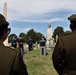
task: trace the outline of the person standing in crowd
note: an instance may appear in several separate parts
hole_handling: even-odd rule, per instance
[[[24,39],[22,35],[20,33],[18,40],[19,49],[21,53],[21,56],[23,56],[24,52],[24,48],[23,43],[24,45]]]
[[[0,16],[0,75],[28,75],[26,66],[22,60],[22,58],[20,56],[20,52],[19,51],[9,47],[5,46],[4,46],[3,42],[5,41],[7,37],[10,32],[10,30],[12,29],[8,28],[9,23],[8,23],[5,18],[1,13]]]
[[[15,48],[17,47],[17,41],[16,36],[13,36],[10,41],[11,42],[11,46]]]
[[[45,39],[44,35],[42,35],[41,40],[45,40],[46,42],[46,37]]]
[[[60,75],[76,75],[76,14],[71,15],[69,18],[68,16],[68,20],[70,20],[70,28],[72,31],[72,33],[68,35],[61,37],[59,37],[54,50],[52,57],[54,67],[58,73]]]
[[[28,47],[29,51],[33,50],[33,38],[32,40],[31,36],[29,36],[28,43]]]

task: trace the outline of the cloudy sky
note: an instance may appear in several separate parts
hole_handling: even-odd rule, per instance
[[[13,28],[12,29],[11,34],[14,33],[18,35],[19,35],[20,32],[24,32],[26,34],[28,30],[30,30],[32,27],[36,32],[40,32],[46,36],[47,29],[48,27],[48,23],[50,23],[52,28],[52,30],[53,32],[55,28],[59,26],[63,27],[64,29],[64,31],[69,30],[70,30],[69,27],[69,22],[67,18],[69,18],[67,17],[73,14],[76,14],[76,0],[0,0],[0,13],[3,13],[3,10],[4,2],[7,2],[7,10],[8,8],[7,13],[8,11],[7,15],[7,19],[10,24],[9,27]]]

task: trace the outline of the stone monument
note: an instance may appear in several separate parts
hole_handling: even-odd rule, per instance
[[[52,46],[53,46],[54,42],[54,39],[52,37],[52,30],[51,25],[52,24],[48,23],[47,33],[46,40],[46,47],[49,48]]]
[[[6,2],[4,3],[3,14],[4,16],[7,21],[7,3]]]
[[[3,14],[4,16],[7,21],[7,3],[6,2],[4,3]],[[9,46],[8,41],[8,36],[7,39],[3,42],[5,46]]]

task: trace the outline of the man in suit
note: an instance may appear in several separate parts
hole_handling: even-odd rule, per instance
[[[70,28],[72,31],[72,33],[68,35],[61,37],[59,37],[53,52],[52,58],[54,67],[58,73],[60,75],[76,75],[76,14],[71,15],[68,19],[69,21],[70,19]]]
[[[45,40],[46,42],[46,37],[45,39],[44,35],[42,35],[41,40]]]
[[[21,53],[19,51],[6,46],[4,46],[3,42],[4,42],[10,32],[10,28],[8,28],[9,23],[5,20],[5,18],[1,13],[0,16],[0,75],[28,75],[27,71],[26,66],[22,60],[22,59],[19,54]]]
[[[15,48],[17,47],[17,40],[15,35],[14,34],[10,41],[11,42],[11,46]]]
[[[31,36],[29,36],[28,43],[28,47],[29,51],[32,51],[33,49],[33,38],[32,40]]]
[[[18,43],[19,49],[21,53],[21,56],[23,56],[24,52],[24,39],[22,35],[20,34],[18,39]]]

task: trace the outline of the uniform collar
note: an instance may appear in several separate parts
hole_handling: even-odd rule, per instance
[[[0,45],[4,45],[2,41],[0,39]]]

